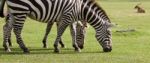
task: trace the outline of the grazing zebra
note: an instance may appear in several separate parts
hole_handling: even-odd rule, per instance
[[[8,11],[12,16],[13,21],[7,21],[5,25],[4,26],[4,31],[7,31],[7,33],[4,33],[4,48],[7,50],[11,49],[5,44],[8,42],[7,37],[8,39],[8,35],[10,32],[9,26],[8,24],[12,23],[15,35],[16,35],[17,41],[17,42],[20,46],[23,49],[24,53],[28,53],[29,51],[28,49],[23,42],[21,35],[21,31],[27,15],[31,18],[32,18],[39,21],[39,22],[52,23],[55,21],[57,21],[59,25],[58,27],[56,41],[55,39],[54,46],[54,52],[58,53],[59,51],[58,44],[61,38],[61,37],[65,30],[67,26],[74,22],[79,21],[86,21],[95,29],[96,33],[96,37],[98,41],[102,47],[104,52],[110,52],[112,49],[111,33],[109,28],[111,23],[109,18],[105,12],[101,7],[96,4],[94,0],[6,0],[9,9]],[[78,44],[75,44],[75,48],[77,45]],[[77,49],[78,51],[80,50],[78,49]]]
[[[70,24],[70,29],[71,33],[73,40],[72,38],[73,43],[73,47],[74,47],[76,51],[77,47],[76,49],[74,44],[76,43],[78,46],[78,48],[82,49],[84,44],[84,40],[85,32],[86,25],[83,25],[79,20],[78,22],[74,22],[71,26]],[[46,48],[47,48],[47,43],[46,45],[47,39],[47,37],[50,31],[53,24],[53,21],[52,23],[48,23],[47,26],[45,35],[43,39],[43,47]],[[11,14],[7,13],[5,14],[7,14],[6,21],[10,21],[14,19],[12,19],[13,17]],[[7,40],[8,40],[9,47],[10,46],[12,46],[11,41],[11,33],[9,33],[9,35],[7,36],[9,36]],[[62,48],[64,47],[64,45],[61,39],[59,42]],[[1,4],[4,5],[4,4],[5,3]],[[3,10],[3,9],[4,8],[0,9]],[[58,22],[57,25],[58,27]],[[3,15],[2,13],[1,15]],[[10,29],[12,29],[11,27]],[[4,32],[5,34],[5,31]]]

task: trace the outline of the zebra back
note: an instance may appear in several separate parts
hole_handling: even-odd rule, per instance
[[[7,2],[10,12],[11,13],[15,15],[15,14],[19,13],[23,14],[22,13],[26,14],[31,18],[37,20],[41,22],[45,22],[54,21],[56,20],[59,21],[61,16],[65,13],[69,12],[72,8],[72,6],[74,6],[76,0],[7,0]]]

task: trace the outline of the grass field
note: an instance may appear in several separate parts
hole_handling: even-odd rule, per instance
[[[61,49],[61,53],[57,54],[53,53],[53,43],[55,39],[56,35],[56,26],[53,26],[52,31],[50,35],[48,40],[49,48],[47,49],[43,49],[42,46],[42,39],[44,35],[46,26],[46,24],[37,22],[30,19],[27,19],[24,27],[22,35],[24,40],[24,42],[29,49],[31,53],[29,54],[23,54],[21,49],[19,48],[17,43],[16,42],[14,33],[12,37],[13,47],[11,47],[12,51],[11,53],[7,53],[3,51],[3,47],[1,46],[0,47],[0,63],[150,63],[150,59],[149,61],[150,55],[150,28],[149,30],[150,24],[150,2],[142,2],[142,6],[146,9],[146,13],[144,14],[139,14],[135,13],[134,7],[138,2],[117,2],[117,0],[114,2],[109,2],[109,0],[107,1],[98,2],[106,11],[112,22],[117,24],[119,25],[113,28],[112,29],[113,44],[113,48],[112,52],[108,53],[103,53],[101,47],[98,43],[95,38],[95,32],[92,27],[88,28],[87,33],[85,45],[85,47],[80,54],[75,52],[72,46],[69,29],[66,30],[63,36],[63,40],[65,44],[67,47],[63,49]],[[1,17],[0,26],[0,46],[1,44],[2,46],[3,39],[2,34],[3,36],[2,29],[2,28],[5,22]],[[126,32],[122,33],[114,32],[117,30],[121,30],[124,29],[134,29],[137,31],[133,32]]]

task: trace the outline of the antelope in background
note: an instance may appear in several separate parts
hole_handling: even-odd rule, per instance
[[[145,11],[140,5],[142,4],[140,3],[138,4],[133,8],[136,9],[137,9],[137,13],[145,13]]]

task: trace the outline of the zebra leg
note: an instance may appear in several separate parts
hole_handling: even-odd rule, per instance
[[[50,33],[51,29],[52,26],[54,22],[53,23],[51,22],[47,24],[46,32],[42,42],[43,42],[43,48],[47,48],[47,43],[46,45],[48,34]]]
[[[43,39],[43,48],[47,48],[47,43],[46,45],[48,34],[50,33],[52,25],[54,24],[54,22],[52,23],[53,22],[49,23],[48,22],[45,35]],[[65,47],[61,39],[60,40],[59,42],[61,46],[63,49]],[[58,23],[57,26],[58,28]]]
[[[10,27],[7,22],[3,27],[3,34],[4,32],[3,37],[3,41],[4,39],[3,44],[4,50],[8,52],[12,52],[11,51],[9,47],[9,42],[8,44],[9,40],[8,41],[9,37],[9,36],[11,32],[10,28],[9,30]]]
[[[26,18],[26,14],[18,14],[14,16],[14,19],[15,21],[13,25],[13,30],[16,36],[17,43],[18,43],[20,47],[23,51],[25,53],[29,53],[29,51],[27,47],[25,45],[22,39],[21,34],[22,29]]]
[[[59,51],[58,44],[61,39],[62,34],[63,34],[67,27],[70,23],[70,21],[63,20],[65,21],[61,21],[61,23],[59,25],[57,32],[57,37],[54,44],[54,51],[55,53],[59,53]]]
[[[10,27],[7,22],[3,27],[3,31],[4,35],[3,33],[3,38],[4,42],[3,40],[3,46],[5,50],[5,51],[10,52],[11,52],[10,48],[9,47],[9,39],[8,41],[9,37],[10,33],[11,33],[11,29],[9,29]]]
[[[10,28],[9,26],[10,32],[8,36],[8,43],[10,47],[12,47],[11,38],[12,25],[11,26]],[[6,21],[8,21],[11,20],[9,21],[13,20],[9,14],[6,16]]]
[[[6,23],[3,27],[3,41],[4,39],[3,44],[4,50],[8,52],[11,52],[11,49],[8,47],[11,46],[10,38],[11,36],[11,31],[13,26],[12,25],[13,20],[11,16],[9,15],[7,15],[6,18]]]
[[[75,21],[74,23],[70,25],[70,30],[72,38],[73,48],[74,46],[75,51],[80,52],[81,52],[80,48],[79,48],[77,43],[76,42],[76,38],[77,40],[76,35],[77,34],[76,31],[77,30],[76,27],[77,23]]]
[[[62,40],[62,38],[60,38],[59,44],[60,44],[62,48],[65,48],[65,46]],[[57,21],[57,31],[58,29],[59,23]]]
[[[8,36],[8,43],[10,47],[12,47],[11,38],[11,37],[12,25],[10,28],[9,26],[10,32]]]
[[[29,53],[29,50],[28,49],[23,42],[21,35],[21,33],[22,27],[20,27],[14,26],[14,32],[16,36],[17,42],[22,50],[23,50],[24,53]]]
[[[14,26],[14,32],[16,36],[17,42],[22,50],[23,50],[24,53],[29,53],[29,50],[28,49],[23,42],[21,35],[22,26],[21,28],[19,28],[16,26]]]
[[[61,37],[59,43],[63,49],[64,48],[65,48],[64,42],[63,44]]]
[[[11,38],[11,31],[10,34],[8,38],[8,43],[10,47],[12,47]],[[12,30],[12,29],[11,28],[11,30]]]

